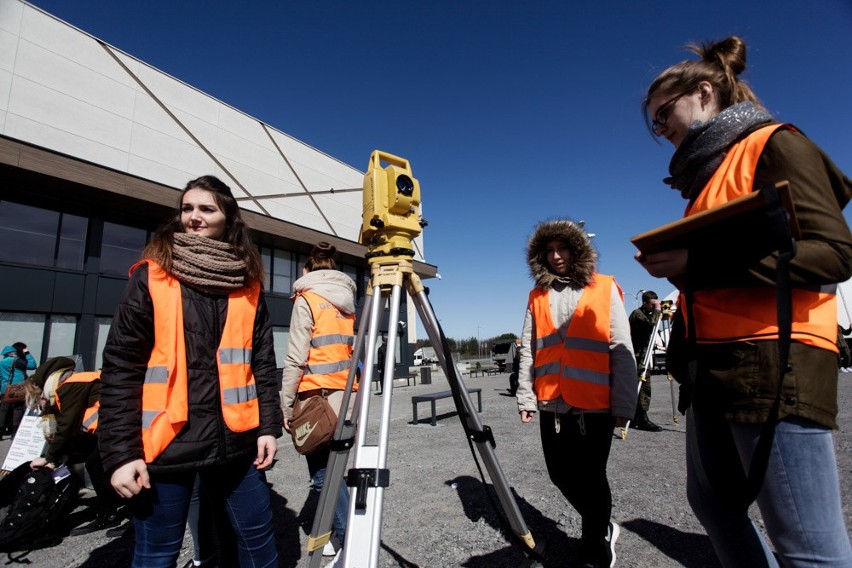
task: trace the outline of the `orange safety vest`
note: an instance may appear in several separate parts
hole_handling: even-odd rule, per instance
[[[310,307],[314,322],[306,368],[298,388],[299,392],[323,388],[339,390],[345,388],[350,368],[354,341],[354,329],[355,315],[343,313],[332,303],[315,292],[303,291],[297,294],[304,298]]]
[[[535,345],[534,387],[538,399],[544,401],[552,400],[560,396],[572,407],[588,410],[610,409],[610,317],[612,286],[616,285],[621,295],[621,290],[612,276],[595,274],[592,283],[584,289],[566,330],[564,324],[556,329],[551,313],[548,289],[535,288],[529,294],[529,307],[534,319],[537,338]]]
[[[57,408],[61,411],[60,387],[66,384],[75,383],[86,383],[100,380],[101,371],[74,373],[61,383],[55,392],[55,400]],[[81,425],[81,431],[85,431],[93,434],[97,431],[98,423],[99,399],[90,406],[86,408]]]
[[[142,408],[142,438],[146,463],[151,463],[170,444],[188,420],[187,367],[181,289],[180,282],[151,260],[144,260],[130,268],[131,274],[141,263],[148,263],[148,284],[154,311],[155,341],[148,363],[143,387]],[[259,409],[255,381],[251,366],[253,331],[260,290],[259,282],[252,283],[229,294],[226,319],[221,340],[217,350],[217,360],[222,413],[226,425],[232,432],[243,432],[259,427]]]
[[[750,288],[726,288],[698,291],[691,294],[693,316],[695,320],[696,342],[706,344],[745,341],[778,339],[777,309],[774,291],[763,287]],[[694,203],[687,207],[685,218],[753,192],[754,176],[758,162],[767,142],[776,131],[783,128],[794,129],[790,125],[774,124],[758,129],[730,148],[725,158]],[[836,286],[818,291],[792,289],[793,320],[792,327],[792,340],[837,353],[837,321]]]

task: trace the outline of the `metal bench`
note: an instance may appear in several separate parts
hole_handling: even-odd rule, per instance
[[[431,425],[436,426],[436,401],[442,399],[452,397],[452,390],[442,391],[412,396],[413,418],[413,423],[417,425],[418,421],[417,404],[423,402],[430,402],[431,406]],[[482,413],[481,388],[474,388],[472,387],[465,390],[470,394],[476,393],[478,405],[478,412]]]
[[[406,380],[406,386],[416,385],[416,373],[412,373],[409,371],[407,366],[400,366],[399,364],[395,370],[394,381],[403,379]],[[372,381],[375,391],[381,391],[382,387],[382,382],[378,366],[374,366],[374,372],[372,377]]]

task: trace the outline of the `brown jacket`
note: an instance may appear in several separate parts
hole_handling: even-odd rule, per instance
[[[852,183],[818,147],[797,131],[781,130],[770,139],[757,165],[753,186],[757,188],[785,179],[790,181],[796,213],[802,234],[797,243],[797,253],[791,263],[791,281],[793,286],[811,289],[844,281],[852,275],[852,236],[841,211],[852,196]],[[739,422],[762,422],[766,420],[778,390],[778,366],[777,345],[775,341],[696,345],[697,377],[691,402],[698,408],[720,410],[728,420]],[[784,375],[779,418],[793,415],[807,418],[827,427],[836,428],[837,400],[837,355],[830,351],[793,342],[789,359],[791,370]],[[774,294],[775,278],[775,257],[770,255],[753,262],[747,234],[721,235],[690,247],[687,288],[692,289],[723,287],[766,287],[766,294]],[[685,379],[685,364],[689,357],[684,339],[682,320],[677,317],[668,351],[670,369],[678,380]]]

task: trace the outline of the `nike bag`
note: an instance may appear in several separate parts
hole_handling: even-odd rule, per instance
[[[332,439],[337,422],[337,415],[325,397],[321,395],[316,395],[296,402],[290,422],[290,431],[296,451],[302,454],[310,454],[327,446]]]

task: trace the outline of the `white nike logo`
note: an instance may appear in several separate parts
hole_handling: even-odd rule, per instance
[[[308,439],[315,428],[316,424],[306,423],[296,429],[296,435],[294,439],[294,444],[297,446],[302,446]]]

